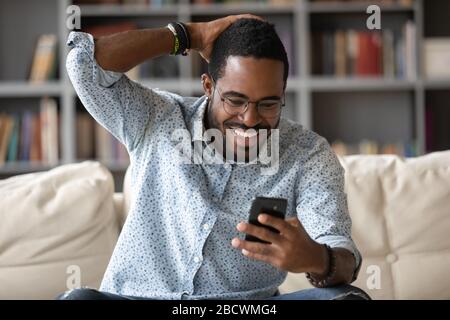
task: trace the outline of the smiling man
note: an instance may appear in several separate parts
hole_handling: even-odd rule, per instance
[[[94,118],[126,146],[131,158],[131,174],[133,203],[99,290],[80,289],[67,292],[61,298],[70,299],[299,299],[368,298],[365,293],[349,284],[356,278],[361,261],[360,255],[350,236],[351,223],[347,208],[343,170],[325,139],[295,123],[281,117],[288,73],[288,59],[283,45],[271,24],[252,15],[237,15],[203,23],[171,24],[167,27],[124,32],[94,40],[89,34],[72,32],[68,42],[71,49],[66,62],[69,76],[81,101]],[[142,62],[161,55],[186,53],[188,49],[197,50],[208,63],[208,74],[202,75],[204,95],[198,98],[182,96],[158,89],[150,89],[128,79],[123,73]],[[222,137],[213,141],[225,146],[220,157],[228,160],[221,163],[181,163],[177,151],[177,142],[170,138],[175,130],[186,130],[193,145],[211,146],[201,139],[208,130],[216,130]],[[247,223],[251,201],[256,196],[283,198],[288,200],[286,221],[261,213],[259,222],[280,231],[276,232]],[[261,163],[251,161],[251,151],[265,144],[263,130],[277,135],[278,170],[269,175],[261,175]],[[278,289],[288,272],[305,273],[316,288],[279,296]],[[244,240],[245,233],[260,238],[264,243]],[[243,161],[237,161],[240,153],[245,155]]]

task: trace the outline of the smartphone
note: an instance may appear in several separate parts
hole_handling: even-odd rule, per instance
[[[286,214],[287,206],[287,199],[281,198],[255,197],[252,202],[252,203],[249,215],[249,223],[257,226],[261,226],[266,228],[274,232],[279,233],[278,230],[266,225],[261,224],[257,219],[259,214],[263,213],[268,214],[272,216],[284,219]],[[269,243],[258,238],[250,235],[246,234],[245,240],[265,243]]]

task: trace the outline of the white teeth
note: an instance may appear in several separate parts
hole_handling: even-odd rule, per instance
[[[250,129],[246,131],[242,129],[238,128],[234,129],[233,130],[234,134],[245,138],[249,138],[253,137],[257,135],[257,131],[252,129]]]

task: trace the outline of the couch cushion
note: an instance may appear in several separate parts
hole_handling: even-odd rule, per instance
[[[52,299],[67,289],[67,285],[77,284],[74,277],[80,271],[81,286],[98,287],[117,239],[119,227],[113,206],[113,179],[108,170],[97,162],[88,161],[81,163],[61,166],[46,172],[21,175],[0,181],[0,299]]]
[[[450,268],[450,239],[448,235],[450,228],[450,151],[444,151],[406,160],[395,156],[350,156],[340,159],[346,173],[346,191],[348,195],[349,208],[353,223],[352,235],[363,256],[363,263],[359,278],[354,284],[368,292],[374,299],[450,299],[450,278],[447,273]],[[298,290],[308,286],[304,276],[290,274],[282,289],[283,293]]]

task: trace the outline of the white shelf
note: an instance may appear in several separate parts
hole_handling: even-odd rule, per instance
[[[33,84],[29,82],[25,81],[10,81],[6,82],[0,82],[0,97],[29,97],[52,96],[58,96],[62,94],[63,87],[61,82],[57,81],[40,84]]]
[[[450,78],[439,78],[437,79],[427,79],[423,81],[424,87],[427,89],[450,89]]]

